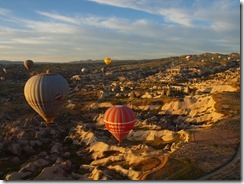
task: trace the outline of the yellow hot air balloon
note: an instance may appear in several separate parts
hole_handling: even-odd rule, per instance
[[[112,61],[111,58],[107,57],[108,58],[104,58],[104,61],[106,65],[109,65],[111,62]]]
[[[41,73],[43,74],[38,74],[31,77],[26,83],[24,89],[24,95],[26,100],[31,107],[48,123],[53,123],[53,121],[58,112],[62,105],[66,102],[68,94],[69,94],[69,86],[67,81],[61,75],[52,73]]]
[[[29,70],[33,67],[34,63],[32,60],[25,60],[24,62],[24,66]]]

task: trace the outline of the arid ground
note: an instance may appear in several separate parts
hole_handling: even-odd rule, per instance
[[[5,180],[195,180],[229,180],[241,181],[241,156],[240,77],[240,55],[236,53],[224,54],[203,53],[198,55],[180,56],[152,60],[130,61],[114,61],[106,67],[103,62],[95,61],[58,64],[52,63],[35,63],[31,71],[27,71],[21,63],[15,64],[11,63],[5,64],[0,62],[0,66],[8,68],[8,72],[0,71],[0,179]],[[68,81],[70,90],[67,102],[60,110],[56,116],[54,124],[47,124],[26,102],[23,91],[26,81],[35,74],[44,72],[48,69],[60,74]],[[136,113],[137,121],[134,127],[119,146],[117,141],[104,126],[103,117],[105,110],[115,104],[122,104],[131,108]],[[82,73],[81,68],[87,68],[88,73]]]

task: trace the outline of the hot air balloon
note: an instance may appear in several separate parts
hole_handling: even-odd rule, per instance
[[[44,73],[40,74],[37,74],[31,77],[26,83],[24,87],[24,95],[26,100],[31,107],[48,123],[53,123],[53,121],[58,112],[62,105],[66,102],[68,94],[69,94],[69,86],[67,81],[61,75],[53,73]]]
[[[106,67],[102,67],[101,70],[102,73],[105,74],[107,70],[107,68]]]
[[[106,65],[109,65],[111,62],[111,58],[107,57],[108,58],[104,58],[104,61]]]
[[[54,70],[50,69],[47,69],[45,73],[48,73],[46,74],[50,73],[54,73]]]
[[[32,60],[25,60],[24,62],[24,66],[29,70],[33,67],[34,63]]]
[[[4,73],[7,74],[10,72],[10,68],[6,66],[7,67],[2,67]]]
[[[104,119],[103,119],[106,129],[121,143],[124,138],[128,135],[129,131],[133,128],[136,121],[136,117],[133,111],[129,107],[121,105],[116,105],[107,109],[104,115]]]
[[[84,74],[88,73],[88,69],[87,68],[83,68],[82,67],[81,72]]]

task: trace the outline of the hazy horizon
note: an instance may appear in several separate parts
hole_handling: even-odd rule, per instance
[[[103,64],[104,60],[105,59],[83,59],[85,60],[69,61],[35,61],[35,63],[39,63],[40,64],[45,63],[43,64],[50,63],[56,64],[69,63],[88,63],[93,62],[95,63],[102,62]],[[197,55],[206,54],[204,53],[199,53],[197,54],[192,54],[174,55],[165,57],[157,58],[139,59],[114,59],[111,61],[115,62],[132,61],[139,61],[137,62],[144,61],[149,61],[153,60],[164,59],[172,57],[178,57],[190,55],[190,56]],[[18,63],[23,64],[21,63],[25,61],[22,61],[18,60],[14,61],[8,60],[2,59],[4,60],[0,60],[0,64],[2,64],[2,62],[10,62],[10,64],[13,63]],[[207,52],[205,53],[212,54],[229,55],[229,54],[234,53],[241,54],[238,52],[225,53],[213,52]]]

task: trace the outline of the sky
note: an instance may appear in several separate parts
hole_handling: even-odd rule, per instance
[[[240,35],[240,1],[236,0],[0,0],[0,60],[22,61],[29,59],[38,62],[64,62],[84,60],[100,60],[106,57],[110,57],[115,60],[138,59],[152,59],[189,54],[199,54],[207,52],[228,54],[234,52],[240,53],[241,36]]]

